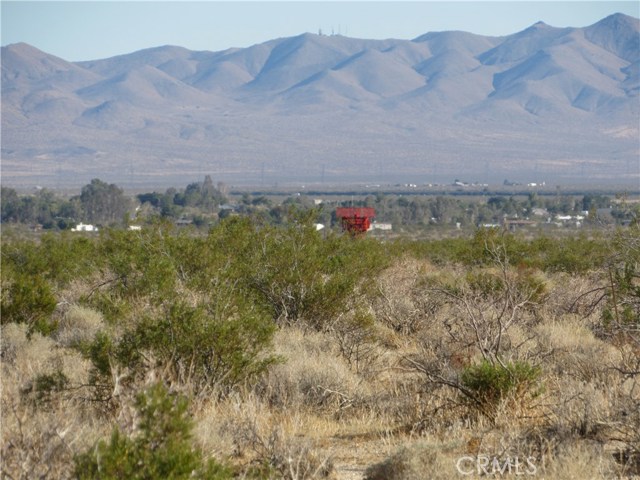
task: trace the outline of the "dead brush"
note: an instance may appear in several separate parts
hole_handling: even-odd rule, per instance
[[[434,480],[447,480],[461,476],[456,469],[456,461],[462,451],[462,443],[457,441],[450,441],[440,442],[427,439],[402,447],[383,461],[370,466],[365,471],[364,480],[421,480],[427,478]]]
[[[267,479],[299,480],[310,479],[331,478],[334,470],[331,454],[320,454],[313,441],[302,433],[310,427],[305,422],[312,421],[310,417],[289,414],[284,416],[269,409],[253,395],[237,397],[232,409],[227,413],[227,418],[220,426],[220,434],[231,436],[236,459],[245,459],[243,469],[252,479],[252,475]]]
[[[10,479],[59,479],[72,478],[73,455],[87,445],[101,432],[103,427],[92,405],[83,398],[85,393],[82,387],[86,380],[88,365],[77,352],[57,345],[51,338],[42,336],[35,332],[28,338],[26,324],[7,324],[2,326],[1,334],[2,340],[2,388],[1,392],[2,436],[0,477]]]
[[[47,403],[46,407],[26,401],[14,392],[8,392],[3,388],[2,401],[2,440],[0,470],[0,478],[30,480],[35,478],[56,480],[72,478],[74,455],[88,446],[103,432],[105,426],[91,416],[91,412],[75,400],[56,396]]]
[[[574,314],[566,314],[558,317],[545,317],[541,323],[535,327],[535,342],[540,350],[550,352],[545,358],[546,369],[551,372],[557,372],[564,376],[573,377],[586,382],[599,382],[608,383],[614,380],[613,372],[608,366],[617,363],[620,355],[612,345],[596,337],[590,329],[587,320],[581,318]]]
[[[330,332],[335,339],[340,353],[351,368],[358,374],[363,375],[366,379],[376,375],[376,367],[382,354],[381,350],[374,315],[369,311],[357,310],[337,319],[331,325]]]
[[[439,299],[429,294],[428,285],[434,281],[432,277],[436,277],[441,281],[442,272],[435,272],[430,264],[411,259],[403,259],[383,272],[377,279],[377,294],[372,305],[378,319],[383,324],[395,331],[404,335],[411,335],[424,328],[424,324],[441,306]]]
[[[15,404],[10,405],[4,401],[2,407],[3,414],[2,443],[0,469],[2,478],[30,480],[34,478],[51,479],[71,478],[73,469],[73,451],[69,443],[70,439],[66,438],[68,432],[74,430],[71,426],[73,422],[59,422],[65,417],[57,418],[38,414],[23,405]]]
[[[310,440],[303,438],[287,438],[281,426],[274,426],[266,431],[258,426],[255,421],[247,421],[237,426],[237,435],[236,439],[238,448],[248,449],[253,452],[253,459],[248,471],[259,474],[263,478],[290,480],[302,480],[309,479],[330,478],[334,469],[330,456],[322,456],[317,453]]]
[[[550,316],[558,316],[566,314],[574,314],[587,319],[593,315],[598,316],[604,299],[605,290],[600,273],[596,272],[578,276],[563,272],[549,273],[549,293],[543,306],[544,312]]]

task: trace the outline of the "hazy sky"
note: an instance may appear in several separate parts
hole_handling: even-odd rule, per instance
[[[485,35],[503,35],[517,32],[541,20],[551,25],[580,27],[592,24],[610,14],[620,12],[639,17],[640,3],[636,1],[565,2],[477,1],[418,2],[320,1],[273,2],[269,1],[247,2],[242,1],[214,2],[141,1],[133,2],[98,1],[3,1],[1,5],[2,45],[24,41],[42,50],[71,61],[98,59],[131,52],[145,48],[171,44],[191,49],[216,51],[232,47],[245,47],[279,37],[293,36],[305,32],[339,33],[358,38],[388,38],[411,39],[429,31],[462,30]]]

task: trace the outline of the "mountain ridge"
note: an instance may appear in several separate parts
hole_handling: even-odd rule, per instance
[[[68,62],[24,43],[2,46],[2,176],[11,183],[76,184],[95,176],[136,185],[157,182],[167,184],[209,173],[232,183],[276,182],[361,181],[408,178],[436,181],[465,172],[479,180],[528,179],[535,175],[547,177],[547,181],[640,183],[637,136],[640,113],[640,20],[616,13],[584,28],[552,27],[541,21],[517,33],[501,37],[488,37],[460,31],[430,32],[410,40],[371,40],[309,34],[276,39],[245,48],[211,52],[166,45],[99,60]]]

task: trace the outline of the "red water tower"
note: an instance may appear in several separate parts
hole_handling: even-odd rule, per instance
[[[341,224],[343,231],[348,232],[353,236],[363,235],[371,227],[371,219],[375,217],[375,209],[368,207],[339,207],[336,211],[336,216],[341,220]]]

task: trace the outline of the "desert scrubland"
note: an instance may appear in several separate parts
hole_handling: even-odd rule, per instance
[[[225,219],[205,234],[176,228],[160,221],[139,231],[105,229],[98,234],[53,233],[26,240],[5,228],[2,251],[2,478],[241,478],[304,479],[317,478],[385,480],[527,477],[553,479],[633,478],[640,473],[640,285],[639,281],[640,237],[637,224],[604,234],[526,238],[497,229],[479,230],[472,235],[440,240],[381,240],[314,231],[310,217],[302,214],[286,226],[272,226],[242,217]]]

